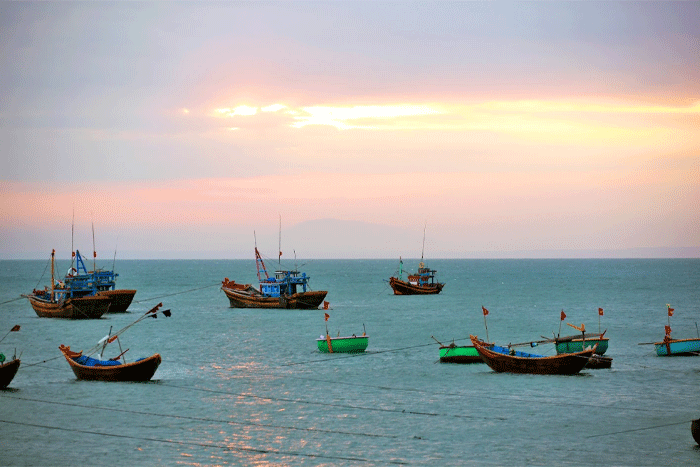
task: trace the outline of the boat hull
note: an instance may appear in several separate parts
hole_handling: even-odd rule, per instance
[[[555,347],[557,354],[564,354],[580,352],[584,350],[584,344],[586,348],[596,346],[595,354],[602,355],[607,351],[609,338],[603,338],[601,339],[587,339],[584,341],[581,339],[575,339],[564,341],[555,341]]]
[[[657,356],[694,356],[700,354],[700,338],[691,338],[687,339],[670,339],[655,343],[654,344]]]
[[[0,364],[0,389],[4,389],[10,384],[17,372],[20,366],[20,359],[14,359],[13,360]]]
[[[693,438],[698,445],[700,445],[700,419],[696,419],[691,422],[691,433]]]
[[[391,287],[395,295],[416,295],[435,294],[439,294],[444,286],[444,283],[436,283],[423,286],[413,284],[391,277],[389,281]]]
[[[440,362],[447,363],[469,364],[474,363],[484,363],[480,355],[474,346],[440,346]]]
[[[369,336],[352,336],[348,337],[322,338],[317,339],[317,346],[319,351],[323,353],[357,353],[364,352],[368,345]]]
[[[519,352],[513,352],[512,356],[507,348],[495,346],[489,348],[475,336],[470,336],[473,344],[486,364],[493,370],[497,372],[562,375],[570,375],[579,373],[586,365],[593,354],[595,349],[590,349],[582,352],[552,356],[542,356]]]
[[[221,288],[228,298],[232,308],[257,308],[280,309],[317,309],[323,303],[328,291],[310,291],[297,293],[290,296],[276,297],[266,297],[253,289],[254,293],[250,293],[251,288],[245,289],[235,289],[224,287]]]
[[[98,319],[109,310],[111,303],[111,298],[100,296],[89,296],[85,297],[68,299],[61,303],[55,303],[44,300],[32,295],[26,296],[38,317],[74,319]]]
[[[151,380],[161,362],[161,357],[158,353],[151,356],[135,362],[111,366],[87,366],[77,363],[71,355],[70,347],[59,347],[75,375],[78,380],[93,380],[115,382],[138,381],[147,381]]]
[[[132,301],[137,291],[128,289],[116,289],[114,290],[98,291],[96,295],[109,297],[112,301],[108,311],[110,313],[126,312]]]

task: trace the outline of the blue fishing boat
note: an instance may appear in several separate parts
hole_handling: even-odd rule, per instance
[[[136,294],[136,290],[130,289],[116,289],[116,278],[120,275],[111,270],[99,269],[94,266],[92,271],[89,271],[85,265],[84,259],[78,249],[75,252],[75,267],[71,267],[64,279],[65,287],[71,290],[74,297],[98,296],[109,297],[112,301],[108,312],[126,312]]]
[[[676,339],[667,338],[660,342],[655,342],[654,344],[657,356],[691,356],[700,355],[700,338]]]
[[[663,341],[659,342],[653,342],[657,356],[691,356],[700,355],[700,336],[697,338],[673,339],[671,336],[670,317],[673,316],[674,310],[668,303],[667,306],[668,323],[665,327],[665,335]]]

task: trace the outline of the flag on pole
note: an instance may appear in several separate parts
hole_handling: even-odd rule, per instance
[[[482,307],[483,315],[486,316],[490,313],[489,312],[483,305]]]
[[[673,314],[674,308],[671,308],[669,305],[668,307],[668,315],[669,317],[673,316]]]
[[[561,311],[560,320],[562,321],[566,319],[566,315],[563,310]]]
[[[329,317],[329,314],[328,313],[324,313],[325,317],[325,321],[328,321]]]
[[[603,316],[604,315],[603,308],[598,308],[598,312],[600,316]]]
[[[668,337],[670,337],[671,333],[671,327],[667,325],[665,327],[665,335]]]
[[[20,330],[20,325],[15,325],[11,330],[10,332],[16,332]]]
[[[323,305],[323,309],[326,310],[329,308],[329,303],[328,301],[324,301]]]

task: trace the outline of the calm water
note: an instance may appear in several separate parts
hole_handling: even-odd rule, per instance
[[[22,331],[8,335],[0,346],[5,355],[22,352],[22,365],[10,388],[0,392],[0,465],[8,465],[438,465],[700,465],[700,450],[690,435],[690,420],[700,417],[700,357],[659,358],[648,343],[663,337],[667,302],[676,309],[671,321],[674,337],[695,337],[700,316],[700,260],[429,260],[446,286],[441,295],[426,297],[394,297],[385,281],[398,268],[395,260],[309,261],[301,268],[310,274],[313,290],[328,290],[330,333],[345,335],[367,331],[370,341],[367,354],[356,356],[319,354],[314,340],[326,330],[322,311],[231,309],[219,285],[223,277],[254,283],[255,261],[117,261],[118,286],[139,290],[129,312],[86,322],[37,318],[26,300],[11,301],[36,286],[47,263],[43,261],[0,261],[0,337],[17,323]],[[531,341],[558,332],[560,311],[565,310],[568,322],[598,330],[598,306],[606,311],[599,324],[611,341],[607,355],[614,358],[612,370],[587,370],[576,376],[497,375],[484,365],[440,365],[436,341],[466,343],[469,333],[487,337],[481,306],[488,308],[488,338],[498,343]],[[110,330],[125,327],[161,300],[174,316],[141,322],[121,337],[130,360],[158,352],[164,360],[151,383],[78,382],[57,348],[63,343],[77,350],[90,348]],[[540,345],[539,353],[554,354],[552,345]],[[405,260],[406,268],[413,271],[416,262]],[[46,274],[39,286],[50,283]]]

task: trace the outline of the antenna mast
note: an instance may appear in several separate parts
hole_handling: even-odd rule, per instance
[[[423,261],[424,255],[425,238],[425,234],[427,225],[427,220],[424,226],[424,229],[423,244],[421,256],[421,262]]]
[[[97,271],[96,270],[96,257],[95,240],[94,225],[94,221],[92,221],[92,230],[93,250],[93,272]]]

